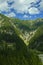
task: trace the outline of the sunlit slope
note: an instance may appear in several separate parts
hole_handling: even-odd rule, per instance
[[[42,26],[38,28],[34,36],[30,39],[29,44],[29,48],[35,49],[43,52],[43,26]]]
[[[21,30],[24,31],[22,32],[29,31],[27,32],[35,30],[42,25],[43,25],[43,19],[39,19],[41,18],[34,20],[22,20],[16,19],[12,19],[14,24]],[[14,21],[15,21],[15,22],[14,23]]]
[[[22,46],[22,45],[25,45],[24,42],[19,36],[20,35],[20,31],[18,31],[18,29],[16,28],[15,24],[13,27],[12,23],[11,23],[12,21],[9,20],[9,18],[6,17],[6,19],[4,18],[5,16],[3,18],[4,20],[3,21],[0,21],[0,40],[2,42],[4,41],[9,43],[9,42],[12,43],[15,42],[17,44],[18,43],[18,45]],[[23,44],[21,45],[21,44]],[[24,48],[24,47],[23,48]]]
[[[11,19],[3,15],[0,15],[1,16],[0,19],[1,17],[0,22],[0,65],[42,65],[41,61],[37,55],[37,54],[32,51],[29,50],[28,52],[27,47],[24,42],[20,36],[21,34],[17,27],[14,25],[13,24]]]

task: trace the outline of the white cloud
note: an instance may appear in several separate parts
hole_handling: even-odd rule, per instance
[[[41,0],[39,9],[42,11],[43,9],[43,0]]]
[[[7,2],[6,1],[2,3],[0,3],[0,11],[4,11],[8,12],[10,9],[8,6]]]
[[[11,17],[15,17],[17,15],[13,12],[10,13],[5,16]]]
[[[0,0],[0,3],[4,2],[6,0]]]
[[[33,14],[39,14],[42,9],[43,11],[43,0],[41,0],[40,4],[39,9],[34,6],[36,4],[35,3],[39,2],[39,0],[0,0],[0,11],[4,11],[9,12],[12,7],[15,11],[16,10],[17,13],[22,13],[22,14],[26,13]],[[7,2],[13,2],[11,1],[15,2],[9,7],[9,6]],[[33,4],[32,4],[30,3],[34,3],[34,5]],[[33,7],[31,7],[32,5],[33,5]]]
[[[40,12],[37,8],[33,7],[29,9],[29,14],[39,14]]]
[[[35,3],[39,1],[40,0],[14,0],[15,2],[12,7],[19,13],[27,13],[29,8],[31,7],[31,3],[34,2]]]
[[[24,3],[25,0],[19,0],[20,3]]]
[[[28,18],[28,15],[24,15],[23,18]]]

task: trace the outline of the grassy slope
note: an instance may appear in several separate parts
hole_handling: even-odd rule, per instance
[[[0,20],[1,24],[0,22],[0,65],[42,65],[41,62],[36,53],[33,53],[33,52],[29,50],[28,52],[27,49],[27,48],[23,40],[19,37],[19,33],[17,32],[18,30],[16,28],[16,32],[14,27],[13,29],[13,27],[9,21],[9,18],[5,17],[6,16],[1,15],[2,19]],[[2,22],[1,21],[3,18],[4,20]],[[11,22],[12,22],[12,21],[11,20]],[[10,45],[12,46],[9,46]]]
[[[30,39],[29,44],[30,42],[29,47],[29,48],[36,49],[43,52],[43,26],[42,26],[38,28],[34,36]]]
[[[34,30],[38,28],[39,26],[43,25],[43,19],[31,20],[27,21],[29,20],[25,20],[13,19],[14,22],[15,20],[14,24],[20,29],[24,29],[22,30],[26,31],[24,30],[29,31]]]

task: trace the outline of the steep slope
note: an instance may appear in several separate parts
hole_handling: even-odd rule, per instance
[[[43,26],[42,26],[38,28],[34,36],[30,39],[29,44],[29,48],[35,49],[39,51],[42,51],[43,53]]]
[[[43,24],[43,19],[30,20],[24,20],[14,19],[12,18],[14,24],[15,24],[22,34],[22,36],[24,40],[26,43],[27,46],[28,44],[29,39],[33,36],[38,27],[42,26]]]
[[[22,20],[16,19],[12,19],[15,25],[20,29],[23,29],[25,31],[29,31],[37,29],[39,26],[43,25],[43,19],[30,20]],[[15,21],[16,22],[14,22],[14,21]]]
[[[9,20],[11,19],[4,16],[5,15],[0,15],[0,18],[2,18],[0,21],[0,65],[42,65],[41,61],[38,57],[36,53],[33,53],[33,52],[29,50],[28,52],[27,49],[27,48],[24,42],[20,37],[20,33],[21,34],[18,30],[14,24],[13,26],[12,20]]]
[[[12,23],[11,23],[12,21],[9,20],[10,19],[2,15],[3,16],[3,19],[2,20],[0,20],[0,40],[2,43],[4,41],[9,43],[9,42],[12,43],[15,42],[18,45],[17,43],[19,43],[20,46],[25,45],[23,41],[19,36],[21,34],[18,29],[17,29],[15,25],[12,25]],[[21,44],[23,44],[21,45]],[[21,44],[20,43],[21,43]],[[24,48],[24,47],[23,48]]]

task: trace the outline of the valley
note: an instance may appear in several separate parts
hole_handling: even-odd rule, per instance
[[[14,18],[9,18],[1,14],[0,15],[0,65],[43,65],[42,61],[43,63],[43,19],[31,20],[27,21],[29,20],[21,20]]]

